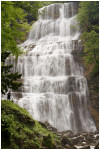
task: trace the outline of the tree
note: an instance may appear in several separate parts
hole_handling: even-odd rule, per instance
[[[19,72],[13,73],[11,71],[11,67],[12,69],[13,65],[4,65],[6,58],[9,57],[9,56],[11,52],[7,51],[9,52],[5,51],[7,52],[2,52],[1,55],[1,62],[2,60],[1,69],[1,73],[2,71],[1,76],[1,90],[2,94],[5,94],[8,90],[9,88],[14,90],[18,90],[18,88],[22,86],[22,83],[17,80],[20,78],[21,78],[21,74],[17,73]]]
[[[16,59],[21,52],[22,51],[18,48],[17,44],[19,43],[16,41],[21,40],[23,40],[23,36],[25,35],[25,32],[27,32],[29,28],[29,26],[26,21],[26,15],[27,15],[24,10],[17,6],[16,6],[14,2],[10,1],[2,1],[1,4],[1,91],[4,95],[10,87],[11,89],[16,90],[23,84],[16,79],[19,79],[21,76],[22,75],[17,72],[15,74],[11,72],[12,65],[5,65],[5,61],[6,59],[10,54],[10,53],[16,56]]]
[[[84,55],[83,57],[85,65],[87,66],[93,64],[94,64],[93,67],[91,74],[92,76],[98,73],[99,71],[99,2],[97,1],[81,1],[80,4],[79,12],[77,16],[77,18],[81,27],[82,35],[81,37],[83,46],[84,46],[84,52],[83,50]]]
[[[12,52],[12,54],[16,55],[17,58],[20,53],[21,52],[17,45],[18,43],[17,44],[18,39],[23,40],[23,36],[24,36],[26,31],[27,33],[29,29],[29,25],[27,23],[25,18],[27,14],[24,11],[24,10],[19,7],[17,7],[13,1],[2,1],[1,4],[1,51],[8,51],[8,50]]]
[[[36,21],[38,17],[38,9],[42,7],[43,6],[41,1],[16,1],[14,2],[16,6],[22,8],[26,14],[27,14],[25,18],[27,19],[28,23],[31,23],[32,21]]]

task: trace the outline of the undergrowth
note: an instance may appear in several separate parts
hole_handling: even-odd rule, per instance
[[[41,126],[38,122],[33,119],[32,118],[26,110],[22,108],[10,101],[4,100],[2,100],[1,105],[1,148],[4,149],[32,149],[49,148],[55,148],[57,144],[58,146],[60,143],[59,139],[56,134],[54,134]]]

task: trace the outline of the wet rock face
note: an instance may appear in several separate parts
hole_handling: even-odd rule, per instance
[[[62,5],[58,4],[53,5],[52,3],[51,7],[46,6],[48,7],[43,7],[43,8],[39,10],[39,17],[44,20],[47,19],[58,19],[59,17],[59,8],[61,8],[61,6]]]
[[[73,40],[72,43],[72,50],[74,51],[78,50],[78,40]]]
[[[14,91],[13,96],[17,98],[17,100],[23,97],[22,93],[20,92],[15,92]]]
[[[79,40],[72,40],[72,54],[75,62],[78,63],[83,66],[83,63],[81,59],[82,58],[83,50],[81,42],[81,40],[77,41]]]
[[[99,75],[97,75],[91,78],[89,78],[88,71],[88,69],[86,69],[85,72],[89,87],[90,97],[90,103],[91,101],[90,110],[92,115],[94,119],[98,130],[99,130]]]
[[[84,66],[83,57],[82,59],[83,53],[83,48],[81,42],[82,41],[73,40],[72,43],[72,54],[75,62],[77,63],[84,68],[84,76],[86,77],[89,88],[89,96],[90,104],[89,108],[90,106],[90,111],[93,118],[95,122],[97,128],[99,131],[99,91],[98,93],[99,89],[99,76],[97,75],[93,76],[95,77],[90,77],[90,73],[92,69],[92,65],[87,67]]]
[[[39,17],[44,20],[49,19],[58,19],[60,16],[60,9],[62,5],[63,4],[58,3],[60,4],[56,3],[58,4],[53,4],[48,7],[49,6],[44,7],[39,10]],[[69,2],[71,3],[65,3],[64,6],[64,16],[65,18],[69,18],[73,16],[77,13],[78,9],[79,5],[78,7],[78,2],[72,2],[74,3]]]
[[[71,75],[71,68],[70,63],[70,59],[67,58],[69,57],[65,57],[65,69],[66,67],[65,74],[67,75]]]

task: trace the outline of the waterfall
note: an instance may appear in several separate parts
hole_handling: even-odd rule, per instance
[[[12,72],[18,71],[23,74],[23,87],[17,92],[13,94],[16,98],[15,102],[22,107],[26,108],[31,115],[37,120],[43,122],[47,121],[54,127],[59,131],[71,130],[74,132],[80,132],[84,131],[91,132],[97,131],[93,120],[89,112],[88,103],[88,97],[89,93],[86,79],[83,75],[83,67],[78,63],[77,59],[75,60],[73,52],[79,51],[80,47],[80,34],[79,30],[77,26],[77,22],[75,18],[77,13],[78,6],[74,1],[69,3],[58,4],[52,4],[39,9],[38,14],[39,12],[39,20],[35,23],[33,25],[28,38],[22,45],[21,43],[21,48],[23,48],[25,55],[19,57],[17,63],[15,62],[14,58],[7,60],[7,63],[13,63],[14,66]]]

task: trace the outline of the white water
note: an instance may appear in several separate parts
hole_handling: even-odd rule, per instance
[[[80,34],[78,29],[73,28],[73,25],[77,24],[75,17],[77,7],[75,3],[65,4],[53,4],[49,6],[41,8],[39,11],[39,19],[33,26],[30,32],[28,40],[24,42],[21,46],[27,54],[23,57],[19,57],[17,65],[12,58],[11,61],[14,65],[13,71],[18,71],[23,74],[23,83],[24,85],[22,89],[22,97],[21,99],[14,101],[21,106],[27,109],[32,116],[37,120],[44,122],[47,121],[54,127],[58,129],[58,131],[71,130],[75,132],[80,131],[86,131],[90,132],[90,131],[94,132],[96,129],[95,125],[89,113],[88,108],[88,89],[87,82],[83,75],[83,68],[73,59],[72,51],[75,50],[75,40],[77,45],[76,49],[79,50],[79,38]]]

